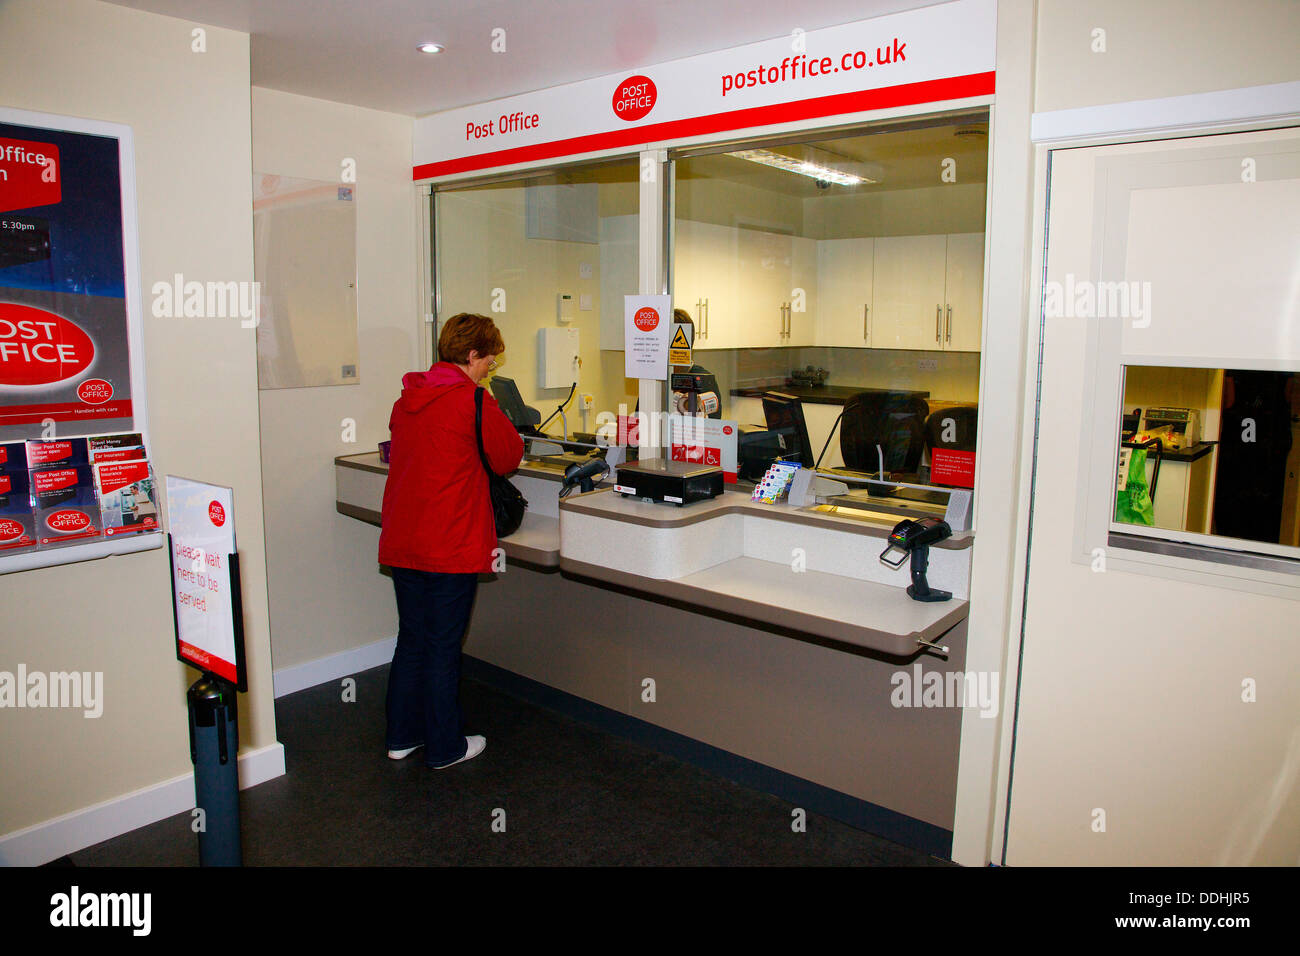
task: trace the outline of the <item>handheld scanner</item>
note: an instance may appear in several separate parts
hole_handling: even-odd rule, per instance
[[[925,517],[920,519],[906,519],[897,524],[889,534],[887,548],[879,555],[882,562],[894,568],[901,567],[911,551],[951,537],[951,527],[943,520],[931,517]],[[887,557],[891,551],[899,552],[896,560]]]

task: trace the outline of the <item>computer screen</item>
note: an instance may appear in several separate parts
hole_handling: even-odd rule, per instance
[[[536,423],[531,417],[514,380],[500,375],[491,378],[489,383],[494,397],[504,414],[519,431],[529,433],[534,432]]]
[[[779,435],[784,450],[782,456],[788,460],[797,460],[805,467],[814,467],[814,460],[801,403],[797,397],[779,392],[766,392],[762,400],[767,429]]]

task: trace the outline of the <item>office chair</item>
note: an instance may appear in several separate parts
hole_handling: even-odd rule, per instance
[[[923,399],[905,393],[883,392],[860,392],[846,400],[840,434],[841,452],[847,469],[878,475],[881,470],[900,478],[916,478],[925,443],[925,421],[929,407]]]

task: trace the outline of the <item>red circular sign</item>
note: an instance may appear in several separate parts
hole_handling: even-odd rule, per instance
[[[92,405],[101,405],[113,397],[113,389],[111,383],[102,379],[88,379],[79,385],[77,391],[78,398],[84,403]]]
[[[634,75],[619,83],[615,90],[612,100],[613,111],[622,120],[632,122],[645,117],[654,107],[657,97],[657,90],[655,84],[649,77],[642,75]]]
[[[637,328],[642,331],[650,331],[655,329],[658,325],[660,321],[658,311],[651,307],[643,307],[634,314],[634,323]]]
[[[220,503],[214,500],[210,502],[208,510],[209,518],[215,526],[220,527],[225,524],[226,516],[224,509]]]
[[[63,534],[68,534],[83,530],[90,526],[91,520],[89,516],[83,512],[73,509],[64,509],[52,513],[46,517],[45,523],[52,531]]]
[[[730,435],[732,432],[732,426],[728,425],[724,425],[722,430],[725,435]]]
[[[3,517],[0,521],[0,542],[7,542],[18,539],[24,534],[24,528],[22,524],[15,520]]]
[[[95,350],[92,340],[80,327],[56,314],[34,307],[10,303],[0,303],[0,385],[26,386],[51,384],[73,377],[86,370],[94,360]]]

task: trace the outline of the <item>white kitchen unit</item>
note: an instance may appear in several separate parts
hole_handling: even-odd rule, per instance
[[[1216,449],[1190,462],[1166,459],[1161,461],[1156,493],[1152,500],[1154,527],[1173,530],[1209,533],[1212,514],[1210,495],[1211,478],[1218,458]],[[1149,489],[1154,473],[1154,457],[1149,454],[1146,464],[1146,476]]]
[[[793,281],[793,236],[749,228],[740,228],[736,230],[739,255],[737,274],[744,326],[739,338],[745,348],[785,345]]]
[[[741,302],[741,285],[739,280],[740,230],[711,223],[679,219],[674,223],[673,307],[686,310],[692,317],[695,327],[694,349],[699,350],[747,347],[745,317]]]
[[[812,346],[817,344],[817,316],[821,307],[821,292],[818,279],[818,241],[795,235],[792,242],[791,288],[787,299],[791,304],[788,312],[784,346]],[[803,309],[799,308],[799,291],[803,294]]]
[[[871,310],[873,306],[873,275],[875,238],[848,238],[817,241],[817,293],[816,344],[821,346],[866,348],[871,346]]]
[[[978,352],[981,348],[984,257],[985,233],[968,233],[947,235],[946,258],[944,350]]]
[[[870,347],[979,352],[981,343],[984,233],[971,233],[934,236],[881,237],[874,240],[874,276]]]
[[[942,350],[947,240],[947,235],[877,237],[874,248],[872,348],[927,350]]]
[[[697,328],[695,347],[699,350],[791,346],[821,346],[979,352],[981,345],[984,249],[984,233],[819,240],[762,230],[682,220],[676,221],[674,305],[691,313]],[[801,289],[804,309],[797,310]]]

